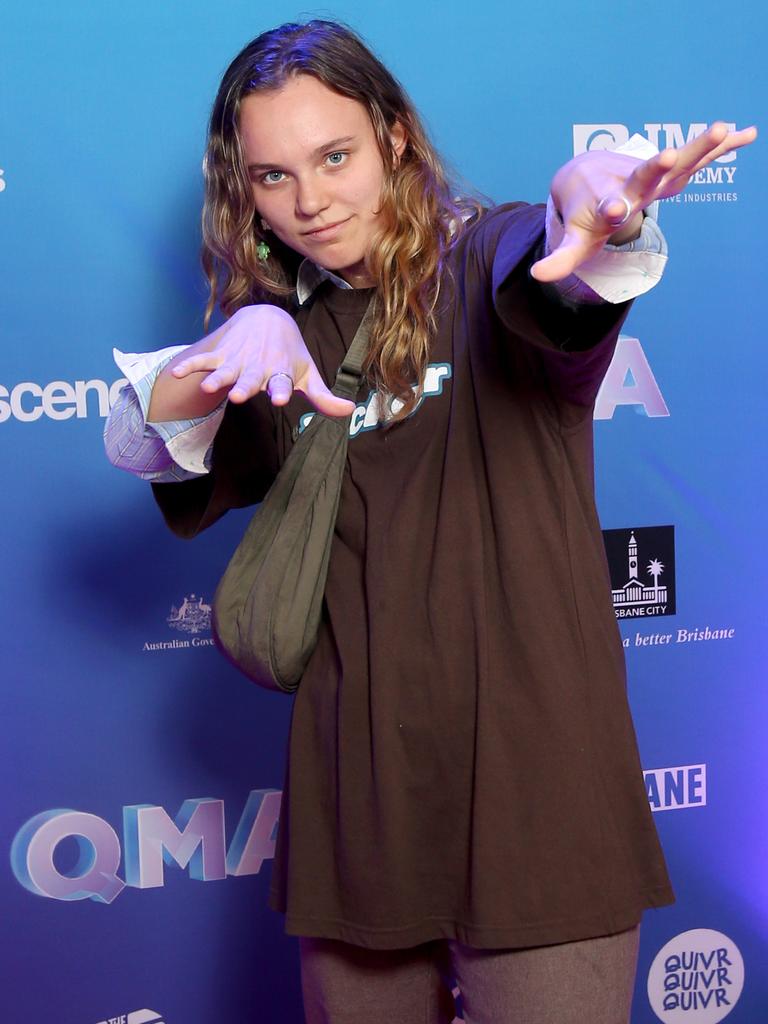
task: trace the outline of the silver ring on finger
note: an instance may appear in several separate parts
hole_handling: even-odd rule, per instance
[[[612,197],[605,197],[597,204],[596,213],[601,217],[608,219],[613,227],[620,227],[629,220],[632,213],[632,205],[624,194]],[[625,210],[624,214],[620,219],[608,218],[605,212],[605,206],[617,200],[621,200],[625,206]]]
[[[271,398],[271,382],[277,378],[283,378],[288,381],[292,392],[296,388],[292,377],[287,372],[279,371],[274,373],[267,379],[266,390]]]

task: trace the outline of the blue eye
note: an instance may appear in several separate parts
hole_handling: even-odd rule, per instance
[[[283,172],[276,170],[271,171],[263,175],[262,180],[264,183],[271,184],[277,183],[283,176]]]
[[[348,154],[343,152],[338,151],[332,153],[328,155],[327,160],[330,164],[334,166],[338,166],[343,163],[346,158]]]

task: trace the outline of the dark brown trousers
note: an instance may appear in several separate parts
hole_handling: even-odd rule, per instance
[[[307,1024],[450,1024],[456,1018],[452,990],[457,984],[462,994],[464,1024],[629,1024],[639,938],[639,926],[619,934],[547,947],[505,950],[477,950],[452,941],[436,941],[406,950],[370,950],[332,940],[300,939],[303,996]]]

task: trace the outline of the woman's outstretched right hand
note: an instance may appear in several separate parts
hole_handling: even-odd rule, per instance
[[[347,416],[353,411],[353,403],[333,395],[324,382],[307,349],[300,331],[290,315],[278,307],[270,305],[254,305],[241,308],[222,326],[181,353],[166,366],[154,384],[147,419],[154,422],[197,417],[211,411],[225,398],[238,405],[265,390],[274,406],[286,405],[294,390],[301,392],[319,412],[332,416]]]

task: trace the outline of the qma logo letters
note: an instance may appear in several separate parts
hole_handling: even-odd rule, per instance
[[[121,389],[129,382],[123,377],[110,384],[101,379],[77,380],[72,383],[59,380],[43,385],[31,381],[20,382],[10,389],[0,385],[0,424],[12,418],[24,423],[34,422],[44,417],[54,420],[66,420],[75,417],[79,419],[86,418],[93,405],[88,396],[93,396],[99,416],[106,418]]]
[[[656,812],[707,806],[707,764],[697,764],[657,769],[644,770],[643,774],[648,798],[652,811]]]
[[[678,1024],[681,1020],[693,1024],[719,1024],[732,1010],[740,998],[744,982],[744,964],[740,950],[728,936],[712,929],[693,929],[677,935],[658,952],[649,971],[647,988],[650,1004],[657,1017],[665,1024]]]
[[[614,355],[598,392],[594,412],[594,420],[612,419],[618,406],[632,406],[635,412],[651,417],[669,417],[670,413],[638,338],[620,334]]]
[[[228,850],[226,849],[224,803],[220,799],[200,798],[185,800],[174,822],[162,807],[148,804],[123,807],[124,881],[116,874],[122,857],[119,836],[107,821],[93,814],[66,809],[48,810],[33,817],[20,828],[11,847],[11,867],[18,882],[35,895],[66,901],[89,899],[109,904],[128,886],[143,889],[164,885],[164,865],[174,864],[188,869],[191,879],[209,881],[258,873],[265,860],[273,858],[281,798],[280,790],[251,790]],[[74,840],[77,847],[77,862],[66,871],[56,864],[56,848],[66,840]]]

